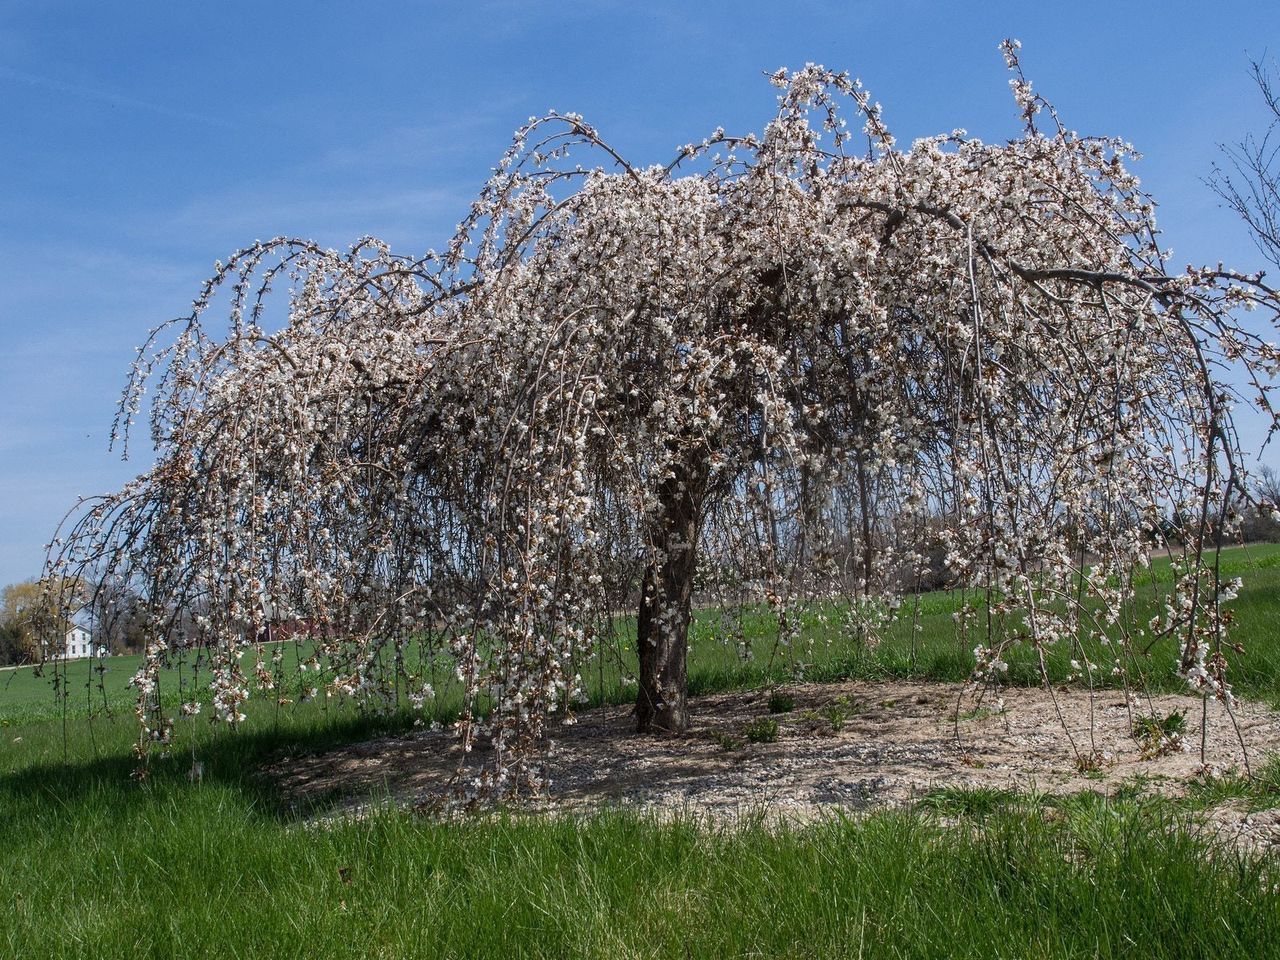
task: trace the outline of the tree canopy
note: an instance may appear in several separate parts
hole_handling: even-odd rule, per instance
[[[778,110],[758,136],[715,132],[662,166],[631,166],[579,115],[547,115],[522,128],[445,250],[407,257],[368,237],[341,253],[287,237],[253,245],[220,264],[188,315],[159,327],[140,351],[117,423],[122,440],[148,389],[156,465],[118,494],[86,503],[59,540],[53,566],[64,573],[92,567],[140,587],[154,636],[137,681],[144,740],[169,736],[159,688],[161,664],[199,648],[207,658],[216,716],[236,723],[251,692],[274,688],[278,661],[257,641],[270,620],[317,624],[313,660],[331,691],[375,705],[433,694],[404,651],[426,648],[448,658],[466,691],[461,737],[490,736],[496,752],[480,789],[534,787],[547,723],[581,696],[580,658],[615,639],[617,611],[638,608],[640,729],[685,728],[684,647],[694,602],[774,611],[782,644],[798,642],[799,611],[817,599],[836,600],[846,628],[869,642],[925,580],[976,591],[988,616],[966,604],[956,628],[973,641],[976,679],[998,678],[1013,643],[1046,648],[1104,634],[1115,658],[1079,669],[1125,674],[1135,653],[1165,633],[1180,637],[1179,668],[1192,688],[1229,701],[1220,599],[1230,591],[1200,555],[1248,489],[1231,417],[1241,381],[1264,412],[1280,355],[1235,313],[1258,306],[1274,322],[1280,299],[1261,279],[1211,267],[1170,272],[1149,198],[1126,168],[1128,144],[1071,132],[1023,78],[1014,42],[1003,47],[1026,132],[1008,143],[986,144],[957,131],[898,147],[877,105],[857,81],[817,66],[773,74]],[[1171,513],[1186,551],[1168,610],[1150,623],[1132,623],[1133,574],[1168,537]]]

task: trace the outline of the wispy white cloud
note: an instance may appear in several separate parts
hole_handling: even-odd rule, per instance
[[[500,101],[491,101],[482,109],[468,109],[450,117],[431,122],[395,126],[369,137],[335,144],[318,156],[317,166],[331,170],[359,168],[370,169],[429,165],[442,159],[469,158],[473,156],[479,143],[497,138],[499,143],[527,118],[519,114],[515,97]]]
[[[132,97],[100,86],[77,83],[0,66],[0,81],[24,85],[82,99],[108,104],[112,106],[144,112],[186,122],[234,130],[236,125],[227,120]]]
[[[248,242],[277,235],[302,236],[328,244],[345,244],[370,234],[396,242],[420,242],[422,247],[445,245],[455,223],[466,211],[475,194],[461,187],[449,186],[388,192],[371,185],[354,192],[335,187],[313,189],[304,194],[260,188],[249,191],[204,196],[194,200],[176,212],[169,224],[210,236],[239,238],[236,242]]]

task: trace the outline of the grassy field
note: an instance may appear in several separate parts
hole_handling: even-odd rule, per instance
[[[904,608],[880,645],[870,652],[859,649],[840,631],[838,610],[812,610],[806,616],[802,642],[785,649],[776,647],[776,621],[764,612],[745,614],[742,629],[750,652],[745,657],[736,643],[725,642],[729,627],[715,611],[696,611],[690,638],[690,690],[694,694],[800,679],[822,680],[919,676],[946,681],[964,681],[972,668],[972,644],[958,643],[953,616],[960,602],[955,594],[936,592],[920,596],[919,633],[912,637],[910,606]],[[1231,638],[1245,644],[1245,656],[1232,656],[1232,681],[1241,695],[1280,703],[1280,545],[1254,545],[1222,552],[1222,576],[1244,578],[1244,589],[1232,606],[1238,621]],[[39,676],[30,668],[0,672],[0,721],[14,724],[45,719],[80,718],[97,711],[128,712],[134,697],[126,685],[141,664],[142,657],[125,655],[98,662],[79,660],[66,665],[64,697],[56,697],[49,676]],[[582,666],[593,702],[618,702],[631,698],[632,690],[620,682],[623,671],[635,674],[633,654],[622,664],[613,653]],[[1154,691],[1177,692],[1185,687],[1174,671],[1176,643],[1171,638],[1156,645],[1148,657],[1129,665]],[[1137,615],[1144,620],[1158,611],[1173,579],[1167,559],[1156,559],[1143,583]],[[1025,647],[1012,651],[1008,680],[1015,684],[1038,684],[1040,676],[1033,651]],[[1064,680],[1077,653],[1064,647],[1048,654],[1050,676]],[[446,715],[456,702],[450,695],[450,671],[442,666],[433,677]],[[301,650],[293,644],[283,644],[284,673],[291,676]],[[634,620],[623,618],[617,624],[625,648],[634,634]],[[166,671],[161,685],[176,691],[179,678],[177,671]],[[1096,660],[1107,659],[1097,648],[1089,651]],[[1095,681],[1104,685],[1109,679],[1104,673]]]
[[[29,670],[0,673],[0,957],[107,957],[855,957],[1280,956],[1280,861],[1217,845],[1178,825],[1226,798],[1261,808],[1280,804],[1280,771],[1273,763],[1253,784],[1231,778],[1206,784],[1180,803],[1150,799],[1127,789],[1064,804],[990,791],[937,791],[912,810],[783,830],[748,821],[734,828],[694,822],[660,823],[624,812],[551,820],[512,815],[445,823],[387,808],[366,819],[315,826],[302,811],[287,809],[255,771],[274,759],[405,729],[409,716],[366,717],[336,703],[313,702],[280,710],[258,706],[243,730],[218,733],[202,716],[189,724],[169,756],[156,758],[145,781],[132,780],[134,727],[125,682],[137,664],[117,657],[106,676],[107,702],[117,712],[86,724],[85,679],[73,674],[67,710]],[[752,659],[717,641],[717,618],[704,611],[694,629],[690,680],[695,692],[805,678],[914,676],[962,680],[970,665],[954,634],[952,598],[928,594],[915,647],[903,624],[874,652],[860,651],[815,619],[813,651],[775,656],[766,619],[749,622]],[[1235,658],[1234,679],[1241,694],[1280,704],[1280,547],[1225,553],[1227,571],[1246,580],[1235,606],[1247,655]],[[630,697],[613,669],[585,670],[596,700]],[[1147,669],[1153,686],[1178,690],[1170,650],[1155,650]],[[1153,606],[1169,583],[1167,566],[1156,565],[1149,591]],[[1013,661],[1014,681],[1034,679],[1029,660]],[[200,782],[187,779],[193,755],[205,765]],[[446,720],[452,705],[447,691],[434,708]],[[1068,653],[1050,666],[1064,676]]]

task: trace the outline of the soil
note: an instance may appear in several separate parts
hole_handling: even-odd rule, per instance
[[[1200,751],[1201,700],[1188,696],[1166,695],[1127,702],[1123,692],[1017,688],[980,696],[951,684],[920,682],[847,682],[708,695],[692,702],[694,730],[683,736],[637,736],[630,707],[607,707],[580,712],[572,725],[559,725],[544,764],[550,783],[545,809],[586,810],[602,806],[636,807],[662,814],[685,813],[723,819],[762,814],[800,822],[828,814],[906,805],[939,788],[995,788],[1061,794],[1090,790],[1104,792],[1138,781],[1148,792],[1178,795],[1199,775],[1244,772],[1243,738],[1253,763],[1280,749],[1280,715],[1257,703],[1236,702],[1234,724],[1221,704],[1209,703],[1206,717],[1207,743],[1203,764]],[[491,754],[478,748],[465,758],[451,731],[425,729],[310,756],[286,758],[266,770],[289,803],[351,813],[378,799],[426,807],[448,796],[455,773],[472,776]],[[1214,828],[1250,834],[1250,845],[1280,843],[1280,811],[1253,812],[1228,804]],[[1185,727],[1180,744],[1157,751],[1133,737],[1135,717],[1165,717],[1184,711]],[[776,721],[776,741],[755,743],[747,736],[754,723],[767,738],[769,720]],[[770,699],[776,693],[792,699],[792,710],[770,713]]]

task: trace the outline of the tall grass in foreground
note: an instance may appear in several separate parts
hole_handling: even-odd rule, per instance
[[[440,822],[384,806],[365,819],[313,824],[285,806],[257,770],[279,756],[385,733],[387,720],[327,715],[317,710],[230,736],[207,733],[198,751],[206,768],[202,782],[187,781],[182,754],[157,763],[145,782],[131,781],[128,720],[109,725],[95,758],[78,739],[76,762],[58,762],[54,732],[24,760],[0,749],[0,957],[424,957],[1121,957],[1280,957],[1280,859],[1255,857],[1199,839],[1177,818],[1201,814],[1219,795],[1174,803],[1145,798],[1136,788],[1051,802],[1010,793],[938,790],[912,810],[783,830],[748,817],[733,828],[690,819],[664,824],[640,815],[612,811],[583,819],[499,816]],[[1272,806],[1280,769],[1262,783],[1224,782],[1222,797]]]
[[[1136,791],[1044,804],[997,792],[938,790],[912,810],[783,831],[749,821],[732,829],[688,820],[665,824],[615,811],[584,819],[489,818],[443,823],[387,808],[362,821],[310,826],[303,817],[326,809],[291,810],[257,771],[277,758],[409,729],[410,715],[368,716],[324,699],[279,710],[258,700],[244,729],[228,732],[199,717],[185,723],[170,754],[153,758],[145,781],[130,780],[136,726],[128,709],[90,724],[49,704],[49,690],[27,674],[6,687],[0,674],[0,957],[882,957],[1280,957],[1280,861],[1209,845],[1176,821],[1225,800],[1270,808],[1280,794],[1280,766],[1252,784],[1223,780],[1177,804],[1144,799]],[[691,660],[691,687],[698,693],[795,679],[905,676],[957,681],[970,667],[952,629],[948,597],[925,597],[920,636],[897,633],[874,651],[858,650],[816,618],[811,653],[772,657],[767,621],[753,621],[750,659],[717,641],[714,611],[699,614]],[[1247,565],[1237,635],[1248,647],[1236,676],[1241,694],[1280,700],[1280,549],[1232,555]],[[585,673],[595,701],[631,698],[618,673]],[[1152,655],[1153,686],[1180,689],[1167,651]],[[428,716],[447,721],[454,703],[445,689]],[[201,781],[186,779],[194,757],[204,765]],[[1015,661],[1011,679],[1035,680]],[[1157,568],[1150,602],[1161,595]]]
[[[1263,957],[1280,955],[1278,864],[1210,848],[1156,818],[1102,806],[1065,824],[1001,812],[954,829],[923,816],[897,813],[781,831],[750,823],[725,829],[610,812],[587,819],[492,819],[442,824],[391,811],[321,829],[282,824],[247,809],[234,794],[217,788],[187,793],[142,793],[125,809],[92,793],[70,808],[52,804],[24,826],[25,843],[9,835],[0,850],[0,951],[22,957],[390,957],[976,957]]]

